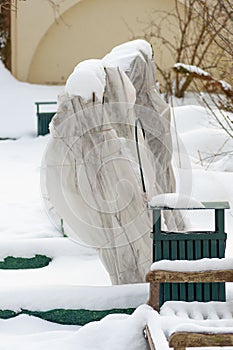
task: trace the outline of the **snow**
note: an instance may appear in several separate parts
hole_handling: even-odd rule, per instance
[[[192,209],[197,208],[195,209],[205,208],[203,204],[195,199],[186,195],[177,193],[167,193],[159,195],[153,197],[148,203],[149,207],[166,208],[176,208],[185,209],[183,208],[189,209],[187,208]]]
[[[233,306],[232,302],[209,302],[205,303],[195,302],[189,302],[191,303],[176,301],[169,301],[164,303],[161,308],[160,313],[150,314],[148,318],[148,325],[152,338],[157,349],[169,349],[167,339],[175,332],[199,332],[215,334],[218,333],[233,333],[233,322],[232,318]]]
[[[130,41],[122,44],[113,48],[111,52],[105,56],[102,60],[104,65],[108,67],[120,67],[125,73],[129,70],[131,62],[134,60],[136,55],[139,55],[144,61],[145,59],[143,55],[144,55],[150,59],[152,59],[153,53],[151,45],[146,41],[141,39],[137,39],[137,40]]]
[[[214,334],[221,333],[233,333],[233,320],[213,320],[215,321],[207,320],[200,320],[186,319],[182,317],[178,316],[168,316],[154,315],[149,318],[148,326],[153,340],[155,345],[156,349],[170,349],[168,346],[168,340],[171,335],[176,332],[201,332]],[[208,349],[220,349],[212,347]]]
[[[110,349],[114,350],[129,349],[148,350],[146,339],[143,336],[143,329],[145,328],[147,321],[147,314],[154,312],[146,305],[141,305],[131,316],[122,314],[108,315],[99,322],[93,322],[81,328],[79,332],[77,332],[76,343],[79,346],[78,349]]]
[[[141,52],[147,56],[148,58],[152,59],[153,53],[152,46],[146,41],[141,39],[137,39],[135,40],[129,41],[114,47],[111,51],[111,53],[124,53],[122,52],[128,53],[137,52]]]
[[[59,86],[45,86],[33,84],[30,84],[18,81],[11,75],[0,60],[0,104],[1,108],[0,119],[0,138],[18,138],[24,136],[35,136],[37,132],[37,122],[35,102],[44,101],[57,101],[57,95],[63,91],[63,87]],[[56,107],[53,106],[53,112]],[[49,109],[51,112],[51,107]]]
[[[225,302],[220,302],[214,301],[203,303],[205,302],[195,302],[197,301],[187,303],[182,301],[166,301],[162,306],[160,312],[161,316],[179,317],[183,319],[183,324],[188,320],[199,320],[197,321],[206,320],[218,320],[222,319],[227,320],[232,320],[233,304],[231,301]]]
[[[5,309],[17,312],[23,310],[44,311],[58,309],[69,309],[73,310],[77,309],[94,310],[110,310],[115,308],[120,309],[135,308],[147,301],[148,288],[147,284],[111,286],[97,286],[92,284],[99,282],[93,279],[87,277],[83,281],[79,279],[80,286],[76,284],[75,276],[67,283],[66,277],[61,281],[58,275],[55,282],[52,275],[61,273],[64,274],[69,268],[73,268],[66,263],[62,272],[55,266],[51,268],[51,276],[46,275],[46,271],[40,274],[36,273],[38,280],[36,283],[36,278],[32,281],[27,281],[33,273],[32,269],[27,271],[27,279],[23,277],[22,270],[18,273],[10,274],[5,271],[5,274],[1,273],[2,278],[12,279],[12,284],[6,282],[1,288],[0,293],[0,309],[3,310]],[[83,268],[85,268],[85,272],[91,274],[92,270],[88,270],[88,261]],[[46,294],[46,298],[40,297]],[[20,282],[22,277],[24,283]],[[83,266],[78,266],[79,270]]]
[[[136,55],[140,55],[144,61],[143,55],[147,56],[150,59],[152,59],[152,48],[150,44],[144,40],[139,39],[127,42],[113,48],[111,52],[105,56],[102,60],[95,59],[91,59],[81,62],[75,67],[73,73],[68,78],[66,83],[65,90],[70,96],[80,96],[86,101],[93,100],[93,92],[97,99],[101,102],[105,91],[106,81],[104,67],[118,67],[124,71],[124,72],[128,70],[133,59],[134,60]]]
[[[217,81],[221,84],[223,89],[226,90],[232,91],[232,86],[225,81],[223,80],[221,80]]]
[[[174,65],[174,68],[177,68],[178,70],[182,68],[186,70],[186,71],[191,73],[195,73],[199,75],[206,76],[210,76],[210,74],[209,73],[194,65],[189,65],[181,63],[180,64],[179,62]]]
[[[232,333],[233,331],[233,320],[229,321],[219,320],[221,321],[215,322],[217,321],[211,322],[203,321],[198,324],[181,324],[177,326],[172,329],[172,333],[177,332],[187,332],[198,333],[217,334]]]
[[[71,96],[81,96],[84,100],[88,101],[93,99],[93,93],[99,101],[102,101],[106,83],[104,68],[103,63],[99,60],[95,59],[91,59],[82,62],[75,67],[73,73],[69,77],[66,82],[65,91]]]
[[[1,339],[0,350],[12,350],[18,348],[25,350],[33,349],[40,350],[41,348],[53,350],[61,350],[65,348],[69,350],[92,350],[97,349],[102,350],[106,349],[117,350],[127,349],[144,350],[148,350],[147,342],[143,336],[143,329],[146,325],[147,319],[153,311],[148,305],[142,305],[131,315],[116,314],[107,316],[100,321],[90,323],[80,329],[78,326],[72,326],[56,325],[46,321],[42,321],[32,316],[25,316],[21,315],[9,320],[0,320],[0,327],[3,326],[1,334]],[[21,325],[20,329],[18,325]]]
[[[160,349],[169,350],[168,343],[168,338],[175,332],[199,332],[215,334],[218,333],[233,333],[233,322],[232,318],[233,306],[232,302],[206,302],[208,303],[193,302],[167,301],[162,306],[159,314],[156,312],[148,314],[148,326],[156,349]],[[214,350],[219,348],[210,348]]]
[[[20,315],[14,318],[5,320],[1,319],[0,318],[1,339],[0,350],[12,350],[16,348],[23,350],[36,349],[40,349],[42,345],[46,349],[63,349],[59,346],[64,346],[64,343],[66,343],[66,348],[71,349],[75,349],[74,344],[72,348],[72,343],[71,339],[81,327],[77,326],[73,326],[61,325],[46,321],[40,319],[32,316]]]
[[[61,234],[52,224],[43,207],[40,192],[40,168],[41,158],[49,140],[49,136],[36,138],[28,137],[24,137],[17,140],[8,140],[0,142],[0,156],[1,162],[0,185],[1,202],[0,203],[1,218],[0,223],[0,238],[3,239],[15,238],[19,237],[24,238],[48,237],[61,236]]]
[[[34,103],[39,100],[54,101],[59,93],[63,91],[63,87],[33,85],[20,82],[13,78],[0,61],[0,104],[1,108],[0,121],[0,138],[19,138],[15,140],[0,141],[1,172],[0,177],[0,211],[1,215],[0,226],[0,260],[8,255],[32,257],[36,254],[46,254],[52,258],[52,262],[46,267],[34,270],[0,270],[1,287],[0,294],[0,309],[19,310],[23,308],[38,310],[63,307],[72,308],[80,307],[93,308],[121,307],[128,306],[136,307],[146,302],[148,295],[148,286],[144,284],[112,287],[108,276],[95,251],[63,238],[60,230],[54,226],[44,211],[40,194],[40,169],[43,153],[49,141],[49,136],[34,138],[36,131],[36,113]],[[186,99],[175,101],[174,116],[172,113],[172,129],[174,145],[174,163],[179,192],[200,201],[230,201],[231,209],[226,211],[226,231],[228,235],[226,253],[230,265],[233,254],[233,189],[231,185],[233,181],[232,155],[233,142],[219,126],[217,122],[203,106],[198,105],[190,94]],[[143,334],[143,329],[146,323],[152,325],[155,332],[152,336],[161,349],[169,350],[163,330],[174,327],[171,308],[167,315],[160,316],[148,306],[140,306],[132,316],[122,315],[109,316],[99,322],[92,323],[84,327],[59,325],[42,320],[32,316],[22,315],[6,320],[0,319],[0,350],[12,350],[17,347],[21,350],[39,350],[42,345],[45,349],[56,350],[66,348],[70,350],[89,349],[125,349],[148,350]],[[132,58],[127,47],[120,46],[105,58],[105,65],[119,66],[125,70],[130,65]],[[213,213],[206,210],[202,212],[192,211],[192,215],[186,214],[190,221],[189,229],[209,229],[213,223]],[[118,60],[119,55],[117,50],[124,50],[127,59],[124,64]],[[227,300],[233,299],[233,288],[227,285]],[[135,51],[144,50],[150,59],[152,54],[149,48],[142,49],[141,44]],[[181,315],[178,324],[189,326],[187,319]],[[101,69],[96,75],[101,82]],[[223,118],[219,111],[215,110],[219,118]],[[221,305],[220,311],[226,315]],[[87,63],[96,66],[96,62]],[[193,308],[198,315],[198,308]],[[232,120],[232,114],[227,113]],[[177,147],[177,132],[179,147]],[[179,311],[183,310],[179,304]]]
[[[199,271],[199,272],[207,270],[211,271],[218,270],[225,270],[232,269],[233,267],[233,259],[231,258],[221,258],[223,259],[213,258],[210,259],[206,258],[205,258],[193,261],[183,260],[176,260],[172,261],[168,260],[163,260],[155,262],[151,265],[151,270],[153,271],[157,270],[174,271],[182,272],[195,271]]]

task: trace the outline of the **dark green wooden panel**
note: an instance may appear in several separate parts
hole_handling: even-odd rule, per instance
[[[156,261],[163,259],[176,260],[174,259],[187,260],[196,260],[196,259],[217,257],[221,258],[225,256],[225,251],[226,233],[213,231],[204,233],[202,232],[177,233],[163,232],[157,234],[153,234],[154,239],[153,246],[155,250],[154,255]],[[166,300],[175,300],[194,301],[192,300],[205,301],[215,300],[224,301],[225,299],[225,287],[224,283],[218,284],[203,283],[193,284],[171,284],[165,283],[161,286],[160,293],[160,302],[161,306]]]
[[[195,250],[194,255],[194,260],[196,260],[201,259],[203,255],[202,250],[202,241],[200,240],[195,240],[194,243]],[[195,300],[197,301],[201,301],[203,300],[204,284],[202,283],[196,283],[195,286]]]
[[[50,123],[52,119],[55,114],[55,112],[50,112],[52,113],[47,112],[45,113],[40,113],[38,116],[38,136],[43,135],[41,136],[48,134],[49,132],[49,123]]]
[[[162,241],[162,253],[163,259],[171,259],[170,245],[170,241],[169,240],[166,240]],[[171,299],[172,298],[171,291],[171,284],[169,283],[165,283],[163,284],[163,288],[164,298],[163,296],[164,302]]]
[[[210,284],[211,292],[211,300],[216,301],[220,300],[219,299],[218,295],[219,295],[218,283],[212,283]],[[214,238],[211,242],[211,247],[210,245],[211,253],[211,257],[218,257],[218,244],[217,240],[214,240]]]
[[[224,210],[229,208],[229,202],[202,202],[205,208],[194,208],[190,210],[214,210],[215,218],[215,231],[202,231],[186,232],[182,233],[166,232],[161,231],[161,210],[187,210],[187,208],[176,208],[172,209],[167,207],[155,207],[148,205],[148,209],[152,209],[153,215],[153,230],[152,234],[153,240],[153,261],[165,259],[173,260],[177,259],[182,260],[195,260],[203,258],[223,258],[225,255],[226,240],[227,236],[224,230]],[[167,300],[175,300],[194,301],[192,300],[205,301],[215,300],[224,301],[225,299],[225,283],[219,283],[171,284],[165,283],[161,286],[160,295],[160,305]],[[158,216],[160,220],[155,220]]]
[[[188,260],[193,260],[195,259],[194,254],[194,247],[195,241],[192,239],[185,242],[187,243],[187,247],[186,258]],[[195,284],[193,283],[188,283],[187,286],[187,301],[191,301],[195,300],[195,293],[194,288],[195,290]]]
[[[45,135],[49,133],[49,124],[51,121],[56,112],[52,112],[46,111],[41,112],[40,109],[41,106],[54,105],[58,104],[57,103],[56,101],[47,101],[43,102],[35,102],[37,113],[37,135]]]
[[[179,260],[185,260],[186,258],[186,241],[181,239],[178,243],[178,252]],[[179,283],[179,300],[186,300],[186,297],[187,283]]]
[[[171,242],[170,240],[170,252],[171,260],[177,260],[178,258],[178,243],[177,241]],[[179,300],[179,284],[177,283],[172,283],[170,289],[171,287],[171,295],[173,300]]]

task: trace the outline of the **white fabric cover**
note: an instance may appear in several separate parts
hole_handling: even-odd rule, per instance
[[[73,76],[69,91],[59,99],[58,111],[50,125],[52,138],[45,153],[42,176],[42,193],[49,212],[57,221],[61,217],[64,221],[67,234],[77,240],[96,248],[111,278],[113,284],[143,282],[152,260],[151,221],[150,214],[146,208],[147,198],[142,189],[135,143],[134,130],[135,120],[142,117],[147,139],[140,138],[140,145],[143,168],[148,196],[175,190],[175,183],[171,165],[172,145],[171,146],[169,109],[154,89],[154,65],[151,59],[148,61],[141,52],[133,55],[125,74],[118,66],[108,67],[105,59],[104,67],[105,79],[100,80],[106,84],[103,99],[101,93],[91,94],[91,79],[90,87],[86,84],[85,96],[73,96],[71,87],[78,76]],[[167,227],[173,225],[173,229],[182,224],[182,220],[173,216],[171,220],[166,220]],[[149,44],[143,41],[147,50]],[[82,65],[82,82],[84,76]],[[100,85],[95,84],[95,89]],[[135,101],[141,105],[135,105]],[[100,65],[98,62],[98,73]]]

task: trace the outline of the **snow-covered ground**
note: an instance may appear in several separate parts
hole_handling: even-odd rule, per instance
[[[37,123],[35,102],[46,101],[57,101],[57,94],[64,90],[62,86],[45,86],[25,83],[17,81],[4,66],[0,60],[0,103],[1,107],[0,116],[0,138],[10,137],[15,138],[21,137],[26,135],[35,136],[37,131],[36,128]]]
[[[36,114],[34,102],[56,100],[63,87],[47,87],[22,83],[15,80],[0,62],[0,138],[17,138],[17,140],[0,140],[0,157],[1,161],[0,184],[0,257],[2,258],[10,254],[17,256],[17,251],[20,256],[35,252],[43,253],[53,257],[53,262],[43,269],[19,271],[0,271],[1,286],[0,297],[0,309],[27,307],[31,303],[41,309],[51,302],[53,307],[64,307],[67,299],[67,307],[80,307],[88,303],[93,305],[97,299],[104,309],[108,304],[110,280],[103,266],[94,250],[70,241],[66,246],[61,247],[62,233],[54,227],[43,207],[40,192],[40,167],[43,154],[50,136],[36,137]],[[185,102],[177,101],[172,116],[172,125],[174,145],[174,163],[178,186],[182,193],[193,197],[200,201],[230,201],[231,207],[226,216],[226,230],[228,234],[226,256],[233,257],[233,176],[233,142],[219,126],[213,117],[189,95]],[[15,318],[6,320],[0,319],[0,350],[21,349],[35,350],[43,347],[50,350],[67,349],[135,349],[146,350],[147,346],[141,331],[151,313],[149,307],[141,306],[132,316],[122,315],[109,316],[101,322],[88,325],[84,327],[59,325],[26,315],[20,315]],[[115,290],[113,295],[119,295],[118,306],[124,306],[125,296],[132,292],[132,305],[137,306],[147,300],[147,287],[139,284],[137,288],[129,286],[122,290]],[[197,226],[208,229],[213,225],[212,214],[194,213],[190,218],[190,227]],[[74,298],[78,294],[82,296],[82,305]],[[228,290],[228,298],[233,298],[233,290]],[[100,300],[100,295],[106,296],[106,300]],[[53,298],[55,287],[58,294]],[[103,288],[99,294],[98,288]]]

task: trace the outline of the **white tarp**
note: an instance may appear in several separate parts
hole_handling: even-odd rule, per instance
[[[150,45],[141,39],[121,45],[116,48],[102,60],[89,60],[78,65],[67,81],[66,94],[60,97],[58,111],[50,125],[52,139],[47,149],[44,159],[42,182],[42,191],[49,212],[62,218],[66,224],[68,234],[86,244],[96,248],[114,284],[132,283],[143,281],[152,261],[151,218],[146,206],[147,198],[160,193],[175,191],[175,183],[171,163],[172,149],[170,129],[169,109],[155,90],[155,72]],[[140,138],[140,148],[147,195],[142,191],[142,187],[135,144],[134,125],[137,118],[141,118],[146,134],[146,139]],[[166,227],[175,229],[182,226],[182,220],[173,214],[165,218]]]

